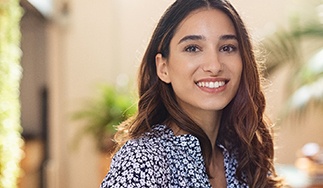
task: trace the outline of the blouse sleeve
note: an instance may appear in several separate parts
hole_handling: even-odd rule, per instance
[[[132,141],[126,143],[116,154],[113,158],[111,163],[110,170],[105,178],[101,184],[101,188],[120,187],[125,187],[129,188],[134,187],[167,187],[167,168],[165,168],[165,161],[161,151],[158,149],[159,147],[152,146],[148,143],[137,141]]]

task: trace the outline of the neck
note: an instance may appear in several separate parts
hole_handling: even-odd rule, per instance
[[[190,116],[200,127],[206,134],[211,142],[213,150],[214,149],[216,148],[216,142],[220,125],[221,118],[222,114],[222,111],[214,111],[212,112],[202,113],[191,115],[190,113]],[[182,130],[177,126],[173,124],[171,124],[171,127],[175,135],[187,134],[188,133]]]
[[[211,142],[213,150],[215,147],[216,149],[216,142],[220,126],[222,112],[218,111],[207,114],[204,115],[206,116],[199,116],[199,120],[196,121],[206,134]]]

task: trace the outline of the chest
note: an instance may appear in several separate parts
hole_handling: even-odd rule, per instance
[[[168,173],[167,177],[170,187],[189,187],[222,188],[227,188],[225,187],[233,188],[246,188],[247,186],[242,184],[236,179],[235,175],[237,164],[236,160],[231,156],[227,154],[224,154],[221,162],[215,162],[221,164],[221,165],[215,167],[211,167],[210,171],[213,178],[211,178],[207,175],[204,161],[202,155],[193,156],[186,152],[174,152],[174,148],[171,155],[168,155],[169,158],[165,161],[168,161]]]
[[[210,175],[209,180],[212,187],[219,188],[226,188],[227,186],[226,173],[225,168],[224,159],[223,155],[219,152],[218,157],[214,157],[214,158],[209,166]]]

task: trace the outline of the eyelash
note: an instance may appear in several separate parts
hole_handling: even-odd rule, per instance
[[[221,52],[225,52],[230,53],[237,51],[238,48],[234,45],[225,45],[221,47],[220,50]]]
[[[229,45],[220,46],[222,47],[218,50],[221,52],[231,53],[237,51],[238,48],[234,45],[229,44]],[[201,51],[203,50],[197,45],[189,45],[185,47],[184,50],[185,52],[194,53]]]
[[[198,45],[189,45],[185,47],[184,50],[184,51],[194,53],[202,50],[200,48]]]

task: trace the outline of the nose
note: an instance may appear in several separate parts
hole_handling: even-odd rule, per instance
[[[206,72],[212,73],[212,75],[217,75],[223,71],[223,64],[220,59],[217,53],[215,52],[211,52],[213,53],[204,54],[206,55],[205,59],[205,63],[204,61],[202,70]]]

